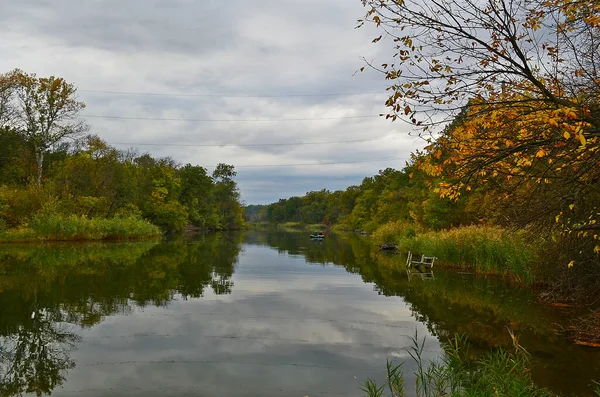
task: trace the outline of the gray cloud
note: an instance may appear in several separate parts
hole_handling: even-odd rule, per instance
[[[158,156],[170,156],[179,162],[210,166],[222,161],[239,167],[242,198],[248,203],[264,203],[312,190],[345,188],[347,182],[356,183],[388,166],[401,167],[404,161],[292,167],[243,168],[244,166],[362,161],[393,157],[407,158],[410,152],[422,146],[421,142],[405,136],[409,126],[376,118],[355,118],[331,120],[310,120],[317,118],[375,115],[385,112],[385,80],[375,72],[355,73],[362,65],[361,56],[371,59],[388,59],[392,52],[370,42],[376,33],[369,27],[354,29],[355,21],[365,13],[359,1],[329,0],[191,1],[132,0],[125,2],[114,0],[75,2],[68,0],[27,0],[3,4],[0,16],[1,52],[0,71],[17,67],[42,75],[59,74],[80,87],[80,96],[88,105],[84,115],[154,118],[220,120],[207,122],[108,119],[88,117],[92,132],[121,149],[139,143],[138,150]],[[387,139],[358,143],[256,147],[173,147],[160,144],[243,144],[355,140],[383,138]],[[271,96],[262,98],[250,97],[131,95],[98,93],[93,90],[144,93],[219,94],[238,96]],[[227,120],[282,119],[300,119],[282,122],[232,122]],[[327,96],[331,93],[360,95]]]

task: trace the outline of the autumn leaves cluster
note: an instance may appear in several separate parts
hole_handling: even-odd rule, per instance
[[[600,1],[461,0],[441,2],[363,0],[367,13],[361,23],[373,23],[384,32],[376,39],[377,45],[389,45],[393,59],[380,65],[370,63],[371,67],[381,71],[389,83],[388,118],[407,120],[429,144],[416,160],[419,168],[434,178],[431,188],[442,196],[454,199],[482,186],[513,209],[505,215],[516,225],[536,228],[551,238],[570,241],[577,236],[581,248],[589,254],[579,256],[578,261],[597,261],[600,250],[600,69]]]

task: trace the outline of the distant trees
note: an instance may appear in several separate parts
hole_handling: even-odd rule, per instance
[[[282,199],[275,203],[262,206],[246,206],[245,218],[250,221],[265,221],[274,223],[297,222],[308,224],[320,223],[330,225],[340,225],[349,229],[362,229],[371,231],[388,222],[403,221],[415,223],[427,228],[438,229],[481,222],[485,221],[483,207],[479,217],[473,209],[477,204],[468,206],[470,195],[466,195],[457,202],[441,197],[431,189],[437,182],[424,172],[418,169],[415,163],[420,156],[415,156],[410,164],[402,171],[389,168],[382,170],[375,176],[364,178],[360,185],[333,192],[326,190],[308,192],[305,196]]]

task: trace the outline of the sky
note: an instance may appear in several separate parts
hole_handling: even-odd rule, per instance
[[[388,167],[401,169],[412,152],[425,146],[421,139],[409,135],[412,127],[399,121],[393,123],[378,115],[385,113],[386,82],[381,74],[372,70],[357,72],[368,61],[379,64],[390,61],[394,50],[389,42],[371,43],[380,33],[371,26],[355,29],[357,20],[367,12],[359,0],[21,0],[0,0],[0,73],[17,68],[42,76],[61,76],[78,87],[78,97],[88,105],[82,115],[90,126],[90,131],[118,149],[134,148],[157,157],[169,156],[179,163],[205,166],[210,173],[217,163],[234,164],[243,203],[262,204],[320,189],[336,190],[359,184],[362,179]]]

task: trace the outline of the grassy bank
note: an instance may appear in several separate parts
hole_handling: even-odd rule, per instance
[[[553,396],[550,391],[535,386],[532,382],[530,375],[529,355],[517,342],[513,335],[513,351],[498,349],[489,353],[480,360],[474,361],[469,359],[468,344],[464,338],[457,336],[443,345],[444,353],[440,361],[434,361],[427,364],[423,362],[422,355],[424,344],[419,344],[415,336],[413,348],[412,346],[408,352],[416,364],[416,396],[433,396]],[[370,379],[366,381],[362,390],[366,392],[368,397],[382,397],[389,389],[389,395],[395,397],[406,396],[406,385],[402,370],[402,364],[398,365],[388,362],[387,367],[387,383],[383,385],[378,385]],[[600,396],[600,388],[596,388],[595,393]]]
[[[86,217],[74,216],[49,215],[44,217],[36,217],[27,225],[14,229],[10,229],[0,233],[0,242],[54,241],[102,240],[121,240],[147,238],[161,235],[160,229],[147,221],[135,216],[123,217],[106,219],[102,218],[87,219]]]
[[[532,268],[536,262],[539,254],[535,246],[527,240],[524,232],[511,232],[497,227],[471,226],[439,231],[424,231],[411,224],[397,222],[384,225],[373,234],[375,244],[396,243],[401,251],[427,254],[438,258],[437,264],[461,268],[473,272],[488,273],[514,277],[520,281],[530,283],[533,279]]]
[[[304,231],[313,232],[324,231],[328,229],[327,225],[319,224],[307,224],[299,222],[287,222],[276,224],[277,223],[261,222],[252,222],[247,225],[249,229],[256,230],[276,230],[286,232]]]

